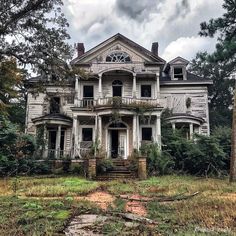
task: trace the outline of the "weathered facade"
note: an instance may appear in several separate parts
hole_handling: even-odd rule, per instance
[[[41,129],[45,141],[44,156],[58,157],[69,155],[73,158],[82,158],[89,152],[95,155],[98,150],[109,158],[119,157],[126,159],[131,155],[134,149],[138,150],[143,143],[150,142],[158,143],[161,148],[161,114],[165,108],[169,108],[173,114],[166,119],[174,129],[185,128],[187,138],[191,138],[194,132],[209,135],[208,92],[208,86],[212,82],[189,73],[186,69],[188,62],[180,56],[168,63],[158,56],[158,43],[153,43],[151,52],[144,48],[123,36],[124,35],[117,34],[85,53],[83,44],[78,44],[78,57],[73,60],[72,64],[87,72],[87,78],[78,77],[74,80],[70,80],[65,84],[57,84],[49,80],[44,92],[40,92],[34,89],[41,79],[40,77],[30,79],[28,83],[28,95],[26,125],[26,133],[36,134]]]

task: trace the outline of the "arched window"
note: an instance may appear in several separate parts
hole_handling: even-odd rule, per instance
[[[122,62],[120,63],[124,62],[122,63],[127,62],[131,62],[131,58],[130,57],[127,53],[123,52],[114,52],[112,53],[106,57],[106,62],[119,62],[117,63]]]

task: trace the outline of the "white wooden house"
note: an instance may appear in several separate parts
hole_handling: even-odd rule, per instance
[[[86,79],[79,76],[74,80],[70,80],[62,86],[48,80],[45,92],[35,91],[34,87],[44,78],[38,77],[28,80],[28,93],[26,127],[26,132],[35,135],[39,127],[44,128],[45,156],[53,155],[57,157],[64,155],[72,155],[72,158],[80,158],[96,144],[109,159],[119,157],[127,159],[135,149],[139,149],[143,142],[155,142],[161,145],[161,113],[166,108],[172,109],[172,115],[166,119],[172,126],[174,130],[183,126],[189,139],[194,132],[209,135],[208,87],[212,82],[189,73],[186,69],[188,63],[185,59],[178,57],[168,63],[158,56],[158,43],[153,43],[151,51],[144,48],[120,34],[116,34],[85,53],[83,43],[77,44],[78,56],[71,63],[86,71],[88,75]]]

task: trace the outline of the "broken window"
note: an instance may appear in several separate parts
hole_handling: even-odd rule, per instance
[[[183,68],[181,67],[175,67],[174,70],[174,80],[183,80]]]
[[[152,141],[152,128],[150,127],[146,127],[142,128],[142,141]]]
[[[50,100],[50,114],[56,113],[60,113],[60,97],[52,97]]]
[[[93,129],[91,128],[82,128],[82,141],[92,141],[93,139]]]
[[[151,93],[151,85],[141,85],[141,97],[150,98],[152,94]]]

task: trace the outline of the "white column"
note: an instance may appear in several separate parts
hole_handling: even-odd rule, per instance
[[[57,133],[56,140],[56,158],[59,158],[60,156],[60,151],[61,137],[61,125],[58,125]]]
[[[77,154],[78,144],[77,146],[78,142],[78,131],[77,122],[78,124],[77,116],[74,116],[73,119],[73,137],[74,141],[73,146],[74,144],[73,151],[73,157],[74,159]]]
[[[78,106],[79,102],[79,84],[78,79],[79,81],[78,76],[76,76],[75,81],[75,92],[74,105],[77,106]]]
[[[172,123],[172,129],[175,130],[176,128],[175,123]]]
[[[156,140],[158,144],[160,149],[161,149],[161,121],[159,116],[156,116]]]
[[[101,116],[98,116],[98,137],[99,145],[101,148],[102,142],[102,120]]]
[[[194,138],[193,137],[193,132],[194,134],[193,127],[193,123],[190,123],[189,125],[190,135],[190,139]]]
[[[103,97],[102,92],[102,74],[99,74],[99,78],[97,79],[99,79],[99,83],[98,88],[99,98],[102,98]]]
[[[43,154],[43,158],[48,158],[49,150],[48,152],[48,147],[47,132],[47,128],[46,124],[44,124],[43,129],[44,129],[43,134],[44,141]]]
[[[156,88],[157,100],[161,99],[160,98],[160,86],[159,73],[156,73]]]
[[[133,77],[133,98],[136,98],[137,94],[137,90],[136,81],[136,75],[134,72]]]
[[[137,127],[137,115],[133,115],[133,149],[137,149],[137,132],[138,134]]]
[[[137,150],[139,150],[140,144],[140,135],[139,120],[139,115],[137,115],[136,122],[137,120],[136,128],[137,132],[136,130],[137,144]]]

